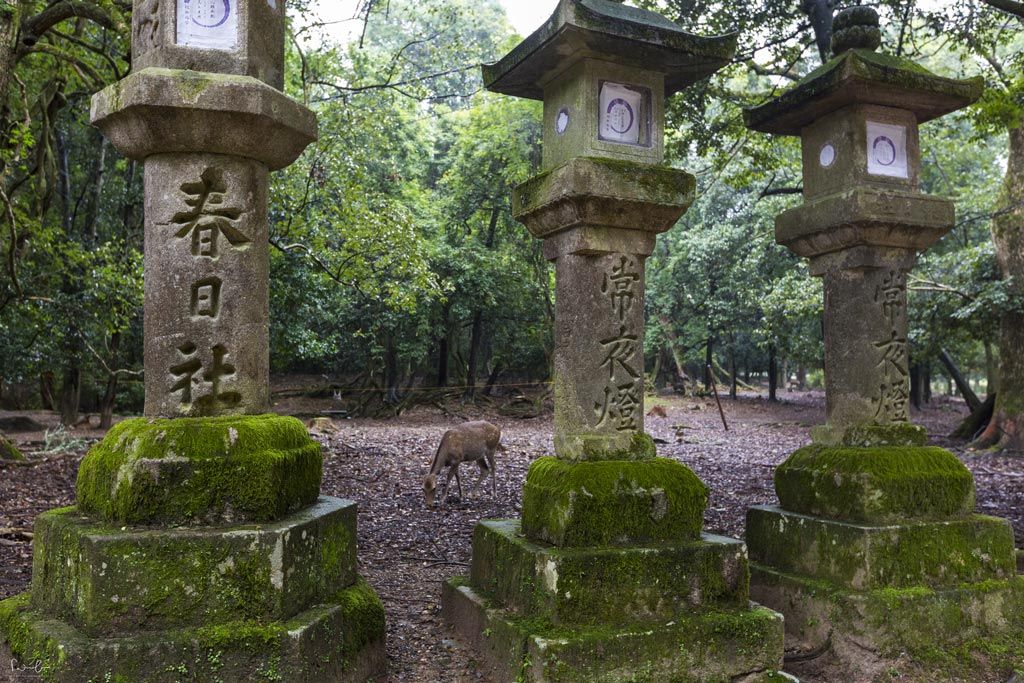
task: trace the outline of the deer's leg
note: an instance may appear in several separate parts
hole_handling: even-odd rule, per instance
[[[459,476],[458,471],[459,464],[457,462],[453,467],[455,474],[455,478],[457,485],[459,496],[460,502],[463,498],[463,491],[461,487],[461,480]]]
[[[442,504],[447,498],[450,486],[450,482],[453,477],[455,477],[457,482],[458,480],[457,465],[450,465],[449,468],[446,479],[445,480],[444,495],[442,499]],[[461,488],[460,490],[460,499],[461,497]]]
[[[492,499],[496,499],[496,460],[494,451],[488,451],[486,456],[487,460],[488,468],[490,470],[491,478]]]
[[[477,463],[480,469],[480,471],[476,480],[472,486],[470,490],[470,496],[474,493],[488,472],[488,467],[487,463],[483,460],[476,460]]]

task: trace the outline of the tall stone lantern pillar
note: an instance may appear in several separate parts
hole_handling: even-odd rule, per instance
[[[93,97],[92,120],[122,154],[145,163],[145,418],[120,422],[82,461],[77,481],[77,507],[43,513],[36,522],[32,591],[0,603],[0,643],[26,671],[42,670],[55,681],[359,681],[383,672],[384,613],[379,599],[356,573],[355,502],[319,496],[323,456],[298,419],[268,415],[268,173],[291,164],[318,135],[315,114],[283,94],[284,0],[134,0],[132,36],[133,70],[125,79]]]
[[[694,36],[657,14],[603,0],[562,0],[548,22],[499,62],[483,68],[485,85],[492,91],[544,101],[543,172],[514,191],[514,211],[556,265],[554,456],[538,459],[530,469],[524,491],[522,520],[485,520],[475,530],[471,576],[449,582],[443,592],[444,617],[484,655],[497,680],[564,681],[683,680],[766,680],[782,661],[782,623],[777,613],[749,606],[746,550],[739,541],[700,534],[708,490],[690,470],[676,461],[657,458],[652,440],[644,432],[644,261],[653,251],[656,235],[671,228],[694,200],[694,176],[663,165],[665,98],[727,64],[735,51],[736,37],[705,38]]]
[[[774,474],[780,507],[755,507],[748,512],[746,539],[751,553],[752,591],[755,599],[785,614],[788,635],[812,650],[831,650],[849,670],[850,681],[865,671],[865,649],[882,658],[902,652],[923,656],[929,648],[956,647],[1003,632],[1022,617],[1024,582],[1016,574],[1013,532],[1007,520],[974,515],[975,491],[971,472],[948,450],[926,447],[925,430],[909,423],[907,278],[917,256],[954,226],[953,202],[919,192],[919,125],[975,102],[983,92],[981,80],[958,81],[940,77],[909,61],[876,51],[881,37],[875,10],[856,6],[835,17],[832,60],[779,97],[745,113],[748,127],[766,133],[801,136],[803,153],[804,204],[777,216],[776,240],[810,260],[811,274],[824,278],[824,321],[827,424],[812,431],[813,445],[795,452]]]

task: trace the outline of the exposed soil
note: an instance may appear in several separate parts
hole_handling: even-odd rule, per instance
[[[435,407],[420,407],[394,420],[339,420],[333,423],[337,431],[317,435],[326,447],[323,493],[356,500],[359,504],[360,571],[382,596],[388,615],[388,650],[391,681],[485,681],[473,652],[456,641],[440,620],[440,583],[468,570],[473,526],[479,519],[518,517],[523,482],[531,459],[550,453],[551,418],[512,419],[454,403],[443,412]],[[666,398],[655,401],[666,408],[667,417],[648,417],[647,429],[659,442],[659,454],[680,460],[692,468],[711,488],[711,501],[705,517],[707,531],[741,537],[748,505],[776,502],[772,484],[772,470],[795,449],[809,442],[808,428],[824,420],[822,393],[783,393],[784,402],[773,405],[752,396],[724,402],[730,430],[724,431],[713,400]],[[31,525],[38,512],[73,503],[75,476],[84,449],[73,442],[69,453],[38,456],[44,434],[10,434],[30,456],[30,465],[0,464],[0,599],[26,589],[31,579]],[[425,509],[420,482],[445,427],[462,419],[483,417],[501,426],[507,451],[499,462],[497,499],[486,493],[461,501],[451,498],[444,509]],[[963,452],[963,445],[944,438],[966,413],[961,402],[943,398],[913,419],[928,428],[934,442],[956,451],[976,475],[979,511],[1012,519],[1018,539],[1024,539],[1024,460]],[[95,439],[101,436],[96,430],[82,430],[71,436]],[[32,414],[52,426],[52,415]]]

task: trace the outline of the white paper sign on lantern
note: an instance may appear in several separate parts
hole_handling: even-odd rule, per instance
[[[234,50],[238,43],[238,23],[237,0],[177,0],[177,44],[190,47],[225,50]]]
[[[599,100],[600,139],[628,144],[639,144],[643,98],[642,93],[625,85],[613,83],[604,83],[601,88]]]
[[[868,169],[869,174],[901,178],[909,178],[907,151],[907,129],[903,126],[867,121],[867,147]]]

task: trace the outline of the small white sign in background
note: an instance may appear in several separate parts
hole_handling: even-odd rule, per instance
[[[233,50],[237,47],[238,37],[238,27],[237,0],[177,0],[177,44],[192,47],[225,50]]]
[[[639,143],[640,120],[643,98],[642,93],[623,85],[612,83],[604,83],[601,89],[599,100],[600,104],[600,139],[635,145]]]
[[[903,178],[909,178],[907,151],[907,129],[903,126],[867,121],[867,142],[868,170],[869,174]]]

